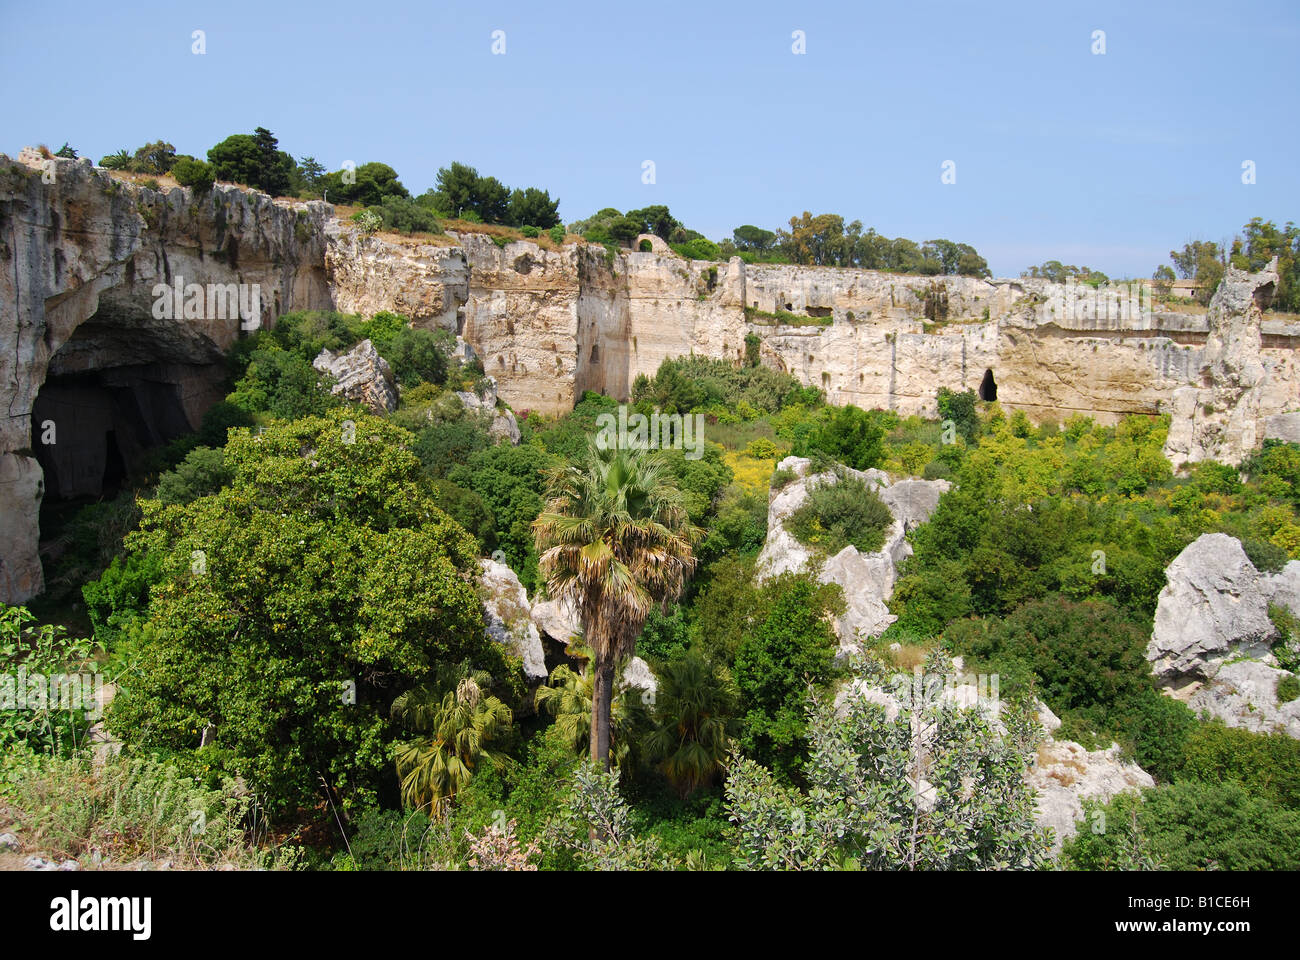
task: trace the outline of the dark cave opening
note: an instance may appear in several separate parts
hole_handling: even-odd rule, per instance
[[[979,399],[983,401],[997,401],[997,385],[991,369],[986,369],[985,373],[978,392]]]
[[[180,383],[159,379],[158,372],[147,367],[122,367],[46,378],[33,406],[33,451],[44,472],[46,500],[96,499],[115,495],[131,475],[146,469],[151,452],[192,430],[182,398]]]

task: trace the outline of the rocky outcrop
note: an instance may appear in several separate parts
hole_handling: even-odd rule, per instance
[[[1278,633],[1268,615],[1272,603],[1300,614],[1300,562],[1292,561],[1277,575],[1260,575],[1236,539],[1221,533],[1204,534],[1182,551],[1166,570],[1167,583],[1158,598],[1154,630],[1146,654],[1158,683],[1194,710],[1207,712],[1229,725],[1262,732],[1282,731],[1300,739],[1300,701],[1278,704],[1277,683],[1290,674],[1280,668],[1271,650]]]
[[[1036,822],[1055,831],[1053,853],[1059,853],[1064,841],[1077,833],[1080,828],[1090,829],[1092,825],[1084,824],[1083,800],[1105,801],[1121,792],[1141,790],[1155,786],[1153,778],[1135,763],[1123,759],[1119,746],[1113,744],[1107,749],[1090,751],[1074,741],[1057,741],[1049,735],[1039,746],[1027,779],[1036,792]]]
[[[530,608],[526,591],[513,571],[503,563],[490,559],[481,559],[479,584],[488,636],[493,641],[507,646],[522,660],[525,676],[532,680],[542,680],[548,675],[542,643],[537,629],[530,617]]]
[[[325,249],[324,264],[335,307],[341,311],[370,316],[385,310],[408,316],[416,327],[447,330],[458,333],[460,329],[460,309],[469,296],[469,267],[464,252],[450,236],[441,243],[388,235],[366,236],[351,224],[333,220],[327,226],[328,243]]]
[[[510,410],[500,405],[495,380],[488,377],[480,392],[468,391],[459,391],[455,393],[465,409],[472,413],[479,413],[490,417],[489,434],[495,441],[505,440],[513,445],[518,445],[521,435],[516,418]]]
[[[1173,416],[1164,454],[1177,465],[1209,459],[1235,464],[1259,445],[1272,417],[1297,404],[1295,382],[1277,382],[1262,354],[1263,309],[1271,299],[1279,282],[1276,257],[1266,268],[1254,274],[1230,267],[1209,305],[1209,333],[1195,382],[1174,390],[1171,407]]]
[[[948,481],[907,479],[892,483],[886,473],[878,470],[857,471],[845,468],[845,475],[863,480],[887,505],[894,518],[879,552],[863,553],[850,545],[823,562],[818,578],[823,583],[837,583],[844,591],[847,611],[837,619],[836,628],[843,654],[860,648],[860,641],[878,635],[896,619],[887,608],[901,562],[913,552],[906,533],[930,517],[942,493],[950,488]],[[785,529],[785,521],[804,503],[811,488],[837,481],[835,473],[810,474],[811,464],[807,458],[786,457],[777,469],[794,471],[798,477],[770,495],[767,539],[756,563],[760,582],[787,572],[806,570],[814,554]]]
[[[325,349],[313,360],[313,368],[336,381],[330,389],[333,394],[340,395],[353,402],[363,404],[374,414],[384,414],[397,409],[398,396],[392,371],[387,361],[380,355],[368,338],[348,350],[335,353]]]

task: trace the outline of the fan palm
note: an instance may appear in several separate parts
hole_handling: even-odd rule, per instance
[[[658,670],[659,683],[655,705],[655,727],[645,740],[646,753],[650,759],[659,761],[659,767],[684,797],[713,780],[729,752],[729,738],[734,731],[737,697],[730,676],[724,668],[713,666],[697,652],[689,652],[684,656],[666,663]]]
[[[594,684],[589,649],[581,647],[574,651],[589,660],[577,671],[562,663],[552,671],[548,683],[538,687],[534,701],[539,711],[544,710],[554,717],[559,735],[574,753],[588,752],[591,732],[592,699]],[[620,764],[628,752],[634,729],[646,719],[646,712],[637,693],[629,688],[614,698],[611,709],[611,752]],[[615,690],[620,686],[616,673]]]
[[[615,666],[630,655],[651,608],[679,594],[695,563],[692,546],[701,532],[690,524],[681,497],[661,453],[639,448],[600,448],[593,440],[580,464],[557,468],[548,476],[546,508],[533,524],[541,569],[551,596],[572,600],[582,623],[584,638],[592,650],[591,756],[608,770]]]
[[[497,698],[482,694],[487,675],[480,673],[461,677],[452,690],[442,686],[415,688],[400,695],[392,705],[392,716],[424,736],[397,746],[395,759],[403,803],[410,808],[427,809],[435,816],[441,814],[445,806],[470,780],[476,767],[486,763],[500,769],[506,765],[507,758],[488,749],[487,745],[510,728],[513,718],[510,709]]]

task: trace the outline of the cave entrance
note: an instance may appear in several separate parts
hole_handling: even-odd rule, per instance
[[[978,395],[980,400],[989,402],[997,400],[997,385],[991,369],[986,369],[983,379],[979,388]]]
[[[148,367],[120,367],[107,370],[47,377],[33,405],[33,451],[45,475],[46,500],[94,499],[115,495],[132,476],[147,468],[150,452],[193,430],[186,411],[180,383],[162,380],[159,371]]]

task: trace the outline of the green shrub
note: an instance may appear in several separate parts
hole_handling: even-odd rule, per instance
[[[1292,809],[1300,809],[1300,742],[1282,733],[1258,733],[1240,728],[1228,727],[1218,720],[1198,725],[1185,741],[1181,778],[1216,783],[1231,781],[1240,784],[1251,793]]]
[[[773,491],[778,491],[782,489],[790,483],[798,479],[799,475],[795,470],[786,468],[777,468],[773,473],[770,482],[770,489]]]
[[[794,777],[800,769],[806,752],[807,697],[809,686],[822,687],[831,677],[837,644],[828,621],[830,615],[843,612],[844,598],[839,586],[819,584],[809,575],[787,574],[766,582],[757,599],[758,611],[751,628],[745,632],[736,652],[733,675],[739,692],[744,729],[738,741],[745,755],[785,778]]]
[[[4,663],[5,673],[0,679],[0,751],[19,749],[66,753],[84,741],[91,721],[87,714],[95,710],[93,676],[99,673],[92,660],[97,647],[92,640],[70,637],[64,627],[38,623],[27,608],[0,604],[0,663]]]
[[[234,473],[224,464],[223,450],[200,446],[191,451],[177,467],[161,476],[155,494],[156,498],[165,504],[184,504],[216,492],[232,479]]]
[[[1146,790],[1139,796],[1128,792],[1120,793],[1103,805],[1085,801],[1085,820],[1104,829],[1083,829],[1064,846],[1063,858],[1071,867],[1087,870],[1132,869],[1139,861],[1168,870],[1216,870],[1243,871],[1300,869],[1300,814],[1263,797],[1252,796],[1240,783],[1185,781]]]
[[[810,490],[805,501],[785,522],[786,529],[802,543],[832,555],[851,545],[864,554],[878,551],[884,543],[886,532],[893,523],[893,517],[888,507],[863,480],[846,476],[833,483],[817,485]]]
[[[552,242],[557,245],[562,244],[565,238],[565,230],[563,226],[558,224],[550,228],[549,235]]]
[[[532,239],[538,237],[540,233],[539,229],[536,226],[526,225],[519,228],[521,233],[524,237]]]
[[[188,157],[179,157],[171,169],[171,174],[181,186],[192,187],[196,193],[205,193],[210,190],[216,180],[216,171],[214,166],[207,162]]]
[[[1278,704],[1285,704],[1300,698],[1300,680],[1294,675],[1289,675],[1279,680],[1276,689],[1276,696]]]

